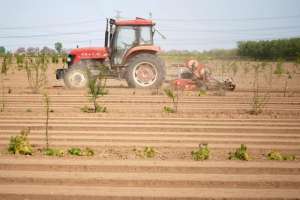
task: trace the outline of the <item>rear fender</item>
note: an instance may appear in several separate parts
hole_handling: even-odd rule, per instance
[[[161,51],[160,47],[156,46],[136,46],[138,47],[134,47],[127,51],[125,55],[123,60],[123,64],[127,63],[128,60],[134,56],[141,53],[146,53],[155,54]]]

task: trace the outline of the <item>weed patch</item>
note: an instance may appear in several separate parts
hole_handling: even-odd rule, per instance
[[[48,149],[43,149],[43,154],[48,156],[52,156],[63,157],[65,154],[64,150],[60,149],[50,148],[46,148]]]
[[[229,159],[232,160],[243,160],[247,161],[250,160],[249,154],[248,154],[246,145],[242,144],[241,144],[240,148],[236,149],[236,151],[234,152],[230,152],[229,155]]]
[[[83,149],[78,148],[74,147],[69,149],[68,148],[68,152],[70,155],[77,156],[93,156],[94,154],[94,150],[91,150],[93,149],[87,147]]]
[[[209,159],[210,155],[210,151],[207,144],[200,144],[198,150],[192,151],[191,153],[193,160],[197,161],[201,160],[205,160]]]
[[[280,152],[272,150],[272,151],[267,154],[267,158],[270,160],[276,160],[281,161],[283,160],[292,161],[296,159],[296,156],[294,155],[282,155]]]
[[[11,137],[10,140],[8,148],[8,152],[14,154],[31,155],[32,155],[33,152],[32,147],[29,142],[28,137],[27,137],[30,132],[30,129],[25,129],[21,131],[20,135],[14,136]]]

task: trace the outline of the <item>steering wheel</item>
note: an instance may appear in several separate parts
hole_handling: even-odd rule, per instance
[[[127,48],[131,46],[131,45],[125,42],[122,42],[123,46],[124,44],[125,49],[129,49]]]

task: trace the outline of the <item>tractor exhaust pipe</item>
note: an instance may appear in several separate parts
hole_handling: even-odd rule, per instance
[[[106,49],[108,46],[108,39],[109,35],[108,26],[108,19],[106,19],[106,25],[105,38],[105,44],[104,45]]]

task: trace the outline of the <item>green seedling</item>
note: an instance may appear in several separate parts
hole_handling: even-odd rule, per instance
[[[155,157],[156,153],[157,153],[155,149],[152,147],[147,147],[149,146],[145,147],[143,153],[144,157],[148,158],[152,158]]]
[[[250,111],[247,112],[250,114],[257,115],[263,112],[263,110],[266,104],[268,103],[270,96],[269,92],[261,94],[260,88],[259,75],[264,71],[266,64],[264,63],[259,63],[261,64],[256,64],[252,66],[254,71],[253,78],[253,96],[251,100],[251,107],[252,107]]]
[[[63,157],[65,154],[64,150],[52,148],[47,148],[49,149],[44,149],[43,152],[44,155],[51,156]]]
[[[23,65],[26,71],[27,77],[28,82],[31,89],[33,93],[37,93],[46,85],[47,79],[48,60],[45,54],[39,54],[38,56],[32,57],[24,57],[26,58]]]
[[[0,75],[1,81],[1,88],[2,92],[1,97],[2,95],[1,101],[1,105],[0,112],[4,112],[5,108],[5,83],[4,79],[7,74],[8,68],[9,66],[8,55],[5,55],[3,58],[1,66],[1,71]]]
[[[105,70],[99,74],[96,78],[92,78],[90,74],[89,75],[90,79],[89,77],[88,88],[88,93],[90,97],[90,100],[93,104],[93,109],[90,108],[86,106],[82,108],[81,109],[82,112],[92,113],[92,110],[94,113],[101,112],[106,112],[107,110],[107,108],[98,105],[97,100],[100,96],[103,96],[107,94],[108,92],[106,89],[106,82],[107,80]]]
[[[25,129],[21,131],[20,135],[14,136],[10,138],[9,146],[8,148],[8,152],[14,154],[31,155],[32,155],[33,151],[32,150],[32,146],[31,146],[27,137],[30,132],[30,129]]]
[[[210,151],[207,144],[200,144],[199,147],[199,149],[191,152],[191,153],[193,160],[197,161],[201,160],[205,160],[209,159],[210,153]]]
[[[207,94],[208,93],[204,90],[199,90],[198,95],[199,96],[206,96]]]
[[[159,152],[157,151],[152,147],[148,147],[148,146],[143,149],[135,148],[133,150],[136,156],[143,158],[151,158],[155,157],[155,155]]]
[[[272,151],[267,154],[267,158],[270,160],[276,160],[280,161],[285,160],[292,161],[296,159],[296,156],[294,155],[282,155],[280,152],[272,150]]]
[[[164,106],[164,112],[169,113],[175,113],[177,112],[178,104],[178,90],[176,96],[175,93],[170,88],[166,88],[165,87],[164,92],[167,96],[168,97],[170,98],[172,102],[173,108],[166,106]]]
[[[95,113],[95,108],[91,108],[87,106],[85,106],[80,109],[82,112],[89,113]],[[103,106],[96,105],[96,113],[102,112],[103,113],[107,112],[107,108],[105,107],[101,107]]]
[[[285,72],[284,68],[283,67],[283,60],[279,59],[277,62],[276,68],[275,69],[274,74],[278,75],[279,77],[283,75]]]
[[[236,149],[236,151],[234,152],[230,152],[229,155],[229,159],[232,160],[243,160],[247,161],[250,160],[249,154],[248,154],[246,145],[242,144],[241,144],[240,148]]]
[[[165,113],[175,113],[175,110],[173,108],[166,106],[165,105],[163,109]]]
[[[47,93],[45,93],[44,96],[45,109],[46,113],[45,131],[45,134],[46,138],[45,136],[46,144],[46,149],[49,149],[49,142],[48,131],[49,121],[50,105],[50,99]]]
[[[70,155],[79,156],[92,156],[94,155],[94,151],[91,149],[87,147],[88,148],[82,149],[74,147],[72,149],[71,147],[68,151],[68,152]]]

